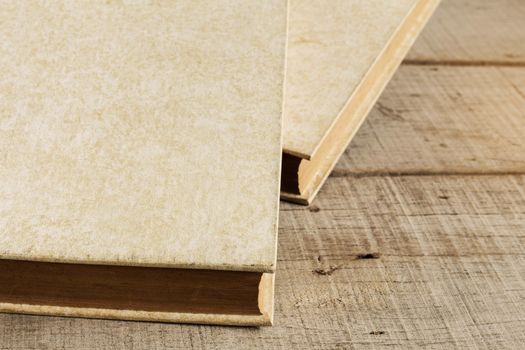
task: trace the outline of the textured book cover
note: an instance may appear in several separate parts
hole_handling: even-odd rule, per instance
[[[272,279],[275,268],[281,147],[281,125],[287,18],[287,0],[45,1],[1,1],[0,7],[0,280],[13,288],[0,293],[0,311],[182,322],[242,324],[266,324],[272,321]],[[65,302],[61,295],[68,292],[53,290],[53,283],[71,283],[71,278],[57,278],[80,267],[93,276],[93,290],[112,278],[145,274],[153,288],[168,290],[175,287],[156,283],[176,272],[187,273],[180,280],[192,280],[192,272],[200,273],[203,287],[184,297],[194,301],[206,294],[204,273],[220,272],[227,280],[255,276],[259,309],[248,311],[164,308],[133,301],[136,295],[115,296],[114,303],[85,300]],[[53,276],[47,281],[31,271],[42,271]],[[22,269],[20,274],[9,274],[12,269]],[[22,296],[32,288],[35,295]],[[34,286],[27,278],[40,280]],[[40,286],[48,295],[39,295]],[[176,293],[163,298],[176,298]]]
[[[305,204],[310,203],[364,119],[438,4],[440,0],[335,0],[331,1],[313,0],[290,0],[289,40],[287,56],[286,91],[284,114],[283,149],[284,153],[282,198]]]

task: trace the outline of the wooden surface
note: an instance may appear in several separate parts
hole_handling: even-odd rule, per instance
[[[525,66],[523,42],[525,1],[517,0],[446,0],[411,54],[409,64],[402,67],[310,209],[281,202],[278,273],[276,280],[276,324],[273,328],[249,329],[7,315],[0,315],[0,349],[168,349],[297,348],[357,349],[408,348],[447,349],[451,348],[520,349],[525,342]]]
[[[525,5],[523,0],[444,0],[443,4],[407,58],[410,61],[422,61],[462,65],[469,64],[500,65],[515,65],[524,66],[525,56],[525,31],[523,27],[525,19]]]

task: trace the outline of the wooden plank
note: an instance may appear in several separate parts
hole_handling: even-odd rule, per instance
[[[88,349],[105,347],[115,349],[255,348],[282,349],[325,348],[330,349],[377,348],[486,348],[518,348],[525,340],[525,216],[525,176],[477,176],[337,177],[329,180],[313,207],[308,208],[282,203],[278,270],[276,285],[276,327],[251,329],[40,317],[34,316],[0,315],[0,349]]]
[[[333,175],[337,176],[348,173],[359,174],[381,173],[424,174],[439,173],[443,174],[512,173],[525,173],[525,68],[513,67],[496,67],[402,66],[393,80],[387,88],[374,109],[335,168]]]
[[[411,176],[391,177],[377,176],[331,178],[319,198],[309,210],[315,213],[323,211],[322,215],[305,215],[306,212],[295,206],[283,206],[280,223],[280,243],[293,250],[286,252],[287,258],[299,260],[316,255],[339,260],[352,259],[361,254],[380,252],[382,256],[446,256],[497,255],[511,254],[525,256],[525,190],[522,176],[488,176]],[[288,234],[292,228],[295,233],[302,231],[301,246],[294,249],[293,241],[297,238]],[[324,250],[318,251],[321,244]],[[504,228],[501,232],[498,227]]]
[[[407,57],[408,62],[438,62],[452,64],[490,64],[525,65],[525,32],[523,25],[525,14],[525,2],[521,0],[443,0],[442,4]]]

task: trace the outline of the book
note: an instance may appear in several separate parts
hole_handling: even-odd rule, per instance
[[[0,311],[5,312],[134,320],[255,326],[271,324],[273,315],[273,285],[275,268],[281,157],[282,111],[288,4],[286,0],[159,1],[137,0],[109,1],[26,1],[0,2],[0,158]]]
[[[312,0],[290,0],[289,37],[285,86],[283,165],[281,183],[281,199],[304,204],[310,204],[346,148],[427,21],[438,5],[439,0],[336,0],[332,1]]]

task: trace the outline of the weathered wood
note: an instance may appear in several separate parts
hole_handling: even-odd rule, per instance
[[[521,0],[443,0],[442,4],[407,57],[408,62],[438,62],[451,64],[482,65],[488,64],[525,65],[525,31],[523,27],[525,16],[525,1]]]
[[[522,177],[502,176],[407,176],[396,177],[372,176],[368,177],[353,177],[331,178],[327,187],[310,211],[320,210],[318,215],[307,214],[295,206],[283,206],[280,223],[280,241],[286,248],[286,259],[301,259],[318,255],[338,260],[351,259],[360,254],[379,252],[384,256],[460,256],[513,254],[525,256],[525,183]],[[293,247],[298,238],[288,235],[290,231],[302,233],[299,246]],[[514,208],[504,203],[512,202],[511,198],[517,198]],[[497,230],[500,226],[508,229]]]
[[[306,208],[282,203],[278,272],[277,277],[276,324],[273,328],[253,329],[177,325],[6,315],[0,315],[0,349],[22,348],[85,349],[99,348],[184,349],[189,347],[222,349],[241,348],[295,349],[314,348],[341,349],[364,348],[476,348],[516,348],[525,341],[525,194],[525,176],[423,176],[394,177],[368,176],[330,178],[314,207]]]
[[[366,174],[432,174],[525,173],[525,68],[492,67],[402,66],[386,90],[334,170],[333,177],[347,173]]]

